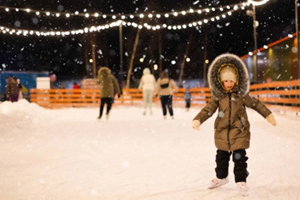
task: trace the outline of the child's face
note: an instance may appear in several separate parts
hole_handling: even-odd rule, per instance
[[[229,90],[233,89],[234,85],[235,87],[235,82],[231,80],[225,80],[221,83],[223,83],[224,87],[227,91],[231,91]]]

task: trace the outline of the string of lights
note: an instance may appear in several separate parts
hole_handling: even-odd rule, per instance
[[[133,28],[153,30],[153,31],[161,29],[176,30],[191,28],[199,26],[224,19],[228,16],[232,16],[232,13],[240,9],[244,10],[246,6],[249,6],[256,1],[250,0],[246,3],[242,3],[231,5],[216,7],[208,8],[204,8],[199,10],[195,10],[191,9],[187,11],[183,10],[184,11],[175,12],[151,14],[134,14],[122,15],[121,19],[101,25],[85,27],[81,29],[61,31],[44,31],[32,30],[16,28],[11,28],[4,26],[0,26],[0,33],[5,34],[21,36],[28,36],[32,35],[41,36],[65,36],[82,34],[94,32],[104,30],[111,28],[120,26],[120,25],[133,27]],[[166,18],[173,16],[183,15],[195,13],[200,14],[203,12],[209,13],[218,10],[223,12],[225,8],[226,11],[214,16],[209,17],[199,20],[187,23],[174,25],[169,25],[164,23],[160,24],[152,25],[147,23],[141,24],[135,22],[123,20],[128,18],[133,19],[136,17],[143,18],[146,16],[150,19],[154,17],[159,18],[163,16]],[[25,11],[28,13],[33,13],[33,11],[36,15],[45,14],[48,16],[54,16],[59,17],[63,15],[67,17],[74,16],[83,16],[87,17],[92,16],[97,17],[95,16],[106,18],[108,16],[115,20],[117,15],[92,14],[88,13],[80,13],[76,11],[75,13],[56,13],[45,11],[32,10],[28,8],[16,8],[0,6],[2,8],[7,12],[13,9],[18,12],[19,11]],[[256,5],[261,5],[267,2],[269,0],[264,0]]]
[[[74,13],[68,12],[57,12],[40,10],[36,10],[28,8],[22,8],[2,6],[0,4],[0,9],[4,9],[7,12],[15,11],[18,12],[22,12],[30,14],[34,14],[37,16],[55,17],[57,18],[64,17],[68,18],[72,17],[77,16],[88,18],[92,17],[97,18],[101,18],[106,19],[110,18],[114,20],[121,19],[119,20],[130,19],[139,18],[141,19],[146,17],[150,19],[156,18],[157,19],[164,17],[165,18],[183,16],[190,14],[196,14],[200,15],[204,13],[208,13],[212,12],[229,10],[233,9],[237,7],[246,6],[250,4],[248,3],[237,3],[239,4],[234,4],[230,5],[215,7],[210,7],[199,9],[193,9],[177,11],[161,13],[151,13],[147,14],[147,13],[125,14],[103,14],[98,12],[94,13],[83,12],[75,11]]]
[[[159,25],[151,25],[147,23],[142,24],[138,24],[138,23],[121,20],[116,21],[109,23],[103,25],[97,26],[86,27],[82,29],[63,31],[41,31],[21,29],[14,29],[3,26],[0,26],[0,33],[5,34],[21,36],[27,36],[31,35],[42,36],[65,36],[82,34],[94,32],[103,30],[115,27],[117,27],[121,24],[124,26],[129,26],[135,28],[141,29],[145,28],[149,30],[153,30],[153,31],[161,29],[176,30],[191,28],[201,25],[207,24],[210,22],[214,22],[223,19],[227,18],[227,16],[231,16],[233,12],[237,11],[237,9],[233,9],[228,11],[212,17],[205,19],[192,22],[186,24],[170,25],[165,24]]]

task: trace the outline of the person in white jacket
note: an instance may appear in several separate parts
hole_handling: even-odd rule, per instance
[[[143,71],[143,75],[141,78],[140,83],[138,87],[138,91],[143,91],[143,109],[144,107],[143,115],[146,115],[147,109],[148,108],[151,115],[152,113],[152,108],[153,94],[156,82],[156,80],[154,76],[151,73],[149,68],[145,68]]]

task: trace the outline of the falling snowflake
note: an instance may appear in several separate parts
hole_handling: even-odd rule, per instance
[[[236,153],[234,156],[235,159],[238,160],[241,158],[241,154],[240,153]]]
[[[223,111],[220,111],[218,114],[219,117],[222,118],[223,118],[225,114],[224,113]]]
[[[15,21],[14,25],[17,27],[20,27],[21,26],[21,22],[19,21]]]
[[[98,195],[98,191],[94,188],[91,190],[91,194],[94,196]]]
[[[195,5],[199,3],[199,1],[195,1],[194,3],[193,1],[193,5]]]
[[[129,167],[129,162],[128,161],[124,161],[122,164],[122,167],[125,168]]]

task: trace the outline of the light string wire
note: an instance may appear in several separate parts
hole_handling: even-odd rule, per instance
[[[161,13],[146,13],[124,14],[103,14],[98,12],[94,13],[89,13],[87,12],[81,13],[78,11],[73,12],[75,13],[67,12],[58,12],[48,11],[38,10],[27,8],[22,8],[3,6],[0,5],[0,8],[4,9],[7,12],[11,12],[9,11],[13,10],[17,12],[21,11],[30,14],[35,13],[36,16],[40,16],[43,15],[49,17],[60,17],[64,16],[67,18],[77,16],[83,17],[87,18],[92,17],[96,18],[101,17],[106,20],[109,16],[110,17],[114,20],[118,18],[123,20],[128,18],[133,19],[137,17],[142,18],[148,17],[150,19],[155,18],[159,18],[163,17],[168,18],[172,16],[176,17],[181,15],[184,16],[190,14],[199,14],[199,15],[204,13],[215,12],[218,10],[220,11],[224,11],[225,9],[229,10],[236,6],[240,6],[241,5],[246,6],[246,4],[250,4],[249,2],[245,2],[243,3],[233,4],[224,6],[214,7],[209,7],[198,9],[193,9],[177,11]]]
[[[21,36],[35,35],[38,36],[65,36],[82,34],[99,31],[115,27],[122,25],[141,29],[145,28],[149,30],[153,30],[153,31],[161,29],[178,30],[200,26],[207,23],[217,21],[223,18],[226,18],[227,15],[231,17],[232,13],[240,9],[244,10],[246,6],[250,6],[253,2],[250,0],[247,2],[225,6],[221,6],[228,9],[232,7],[234,8],[230,10],[222,13],[216,16],[209,17],[202,20],[195,21],[185,24],[169,25],[165,24],[155,25],[151,25],[147,23],[139,24],[135,22],[131,22],[123,20],[119,20],[107,23],[99,26],[95,26],[85,27],[81,29],[62,31],[42,31],[23,29],[19,29],[9,28],[5,26],[0,26],[0,33]],[[208,8],[202,8],[207,12],[209,12]],[[264,0],[265,3],[269,0]],[[211,8],[210,9],[215,11],[215,9]],[[176,15],[173,11],[173,15],[176,16]],[[216,7],[220,9],[222,7]],[[47,10],[43,12],[48,12]],[[135,14],[140,15],[141,14]]]
[[[160,29],[177,30],[196,27],[200,25],[206,24],[210,22],[213,22],[218,21],[232,15],[232,13],[237,11],[239,9],[233,9],[226,12],[221,13],[220,15],[214,16],[213,16],[209,18],[188,23],[189,24],[185,24],[171,25],[164,24],[161,26],[147,24],[149,23],[139,24],[134,22],[130,22],[122,20],[115,21],[104,25],[96,26],[86,27],[82,29],[63,31],[41,31],[21,29],[12,29],[4,26],[0,26],[0,32],[4,34],[14,35],[21,36],[37,35],[38,36],[64,36],[75,35],[93,32],[99,31],[111,28],[120,26],[120,24],[124,25],[125,26],[129,26],[140,29],[146,28],[146,29],[155,31]]]

